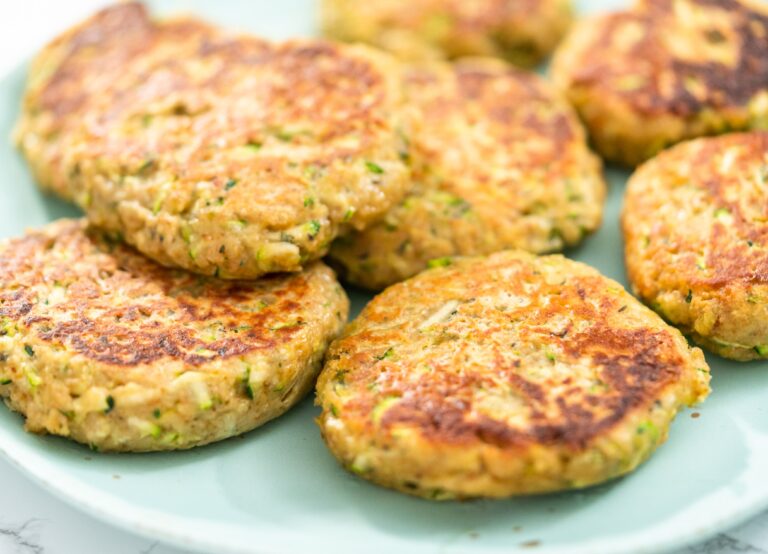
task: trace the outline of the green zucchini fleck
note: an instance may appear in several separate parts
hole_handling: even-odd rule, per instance
[[[180,228],[180,232],[181,236],[185,243],[189,244],[191,240],[192,235],[192,231],[190,226],[188,225],[184,225]]]
[[[306,224],[307,234],[310,239],[314,239],[319,233],[321,229],[321,224],[317,220],[313,220]]]
[[[685,302],[689,304],[691,303],[693,295],[691,289],[689,289],[687,294],[685,298]]]
[[[366,167],[371,173],[378,174],[382,174],[384,173],[384,169],[379,165],[371,161],[366,161],[365,163]]]
[[[165,191],[161,191],[157,196],[153,202],[152,211],[153,215],[157,215],[160,211],[165,200],[166,196]]]
[[[378,424],[381,420],[385,412],[395,404],[401,401],[400,397],[392,396],[388,396],[379,401],[376,405],[372,411],[371,416],[374,423]]]
[[[429,260],[427,264],[428,268],[434,268],[450,266],[452,263],[452,257],[440,257],[442,258],[437,258]]]
[[[25,371],[26,378],[29,384],[32,388],[36,388],[42,383],[42,379],[37,373],[30,369]]]
[[[657,441],[659,437],[659,431],[657,427],[653,422],[649,421],[643,421],[637,428],[637,434],[641,435],[644,434],[648,434],[653,442]]]
[[[334,378],[337,384],[344,385],[346,384],[346,381],[345,381],[348,370],[338,370],[335,375]]]
[[[155,160],[152,158],[147,158],[138,169],[136,173],[138,175],[143,175],[155,165]]]
[[[277,139],[283,142],[291,142],[295,135],[296,134],[283,130],[278,130],[273,134]]]
[[[715,218],[719,218],[730,215],[730,211],[729,209],[724,207],[720,207],[715,210],[714,214]]]
[[[254,399],[254,392],[252,387],[250,383],[250,378],[251,368],[247,365],[242,380],[242,389],[245,396],[250,399]]]
[[[237,180],[235,179],[229,179],[226,183],[224,188],[226,189],[224,190],[229,190],[236,186],[237,182]]]
[[[758,345],[754,347],[755,352],[759,355],[764,357],[768,356],[768,345]]]
[[[28,356],[33,357],[34,357],[35,353],[35,352],[32,346],[28,345],[26,345],[25,344],[24,349]]]
[[[115,406],[115,402],[114,398],[110,395],[106,397],[106,408],[105,408],[103,413],[108,414],[113,410]]]

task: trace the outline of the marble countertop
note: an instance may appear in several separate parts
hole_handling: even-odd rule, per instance
[[[123,531],[89,517],[45,491],[0,458],[0,554],[140,554],[183,554],[183,551]],[[10,1],[0,2],[0,76],[27,58],[48,39],[67,26],[91,13],[98,6],[107,3],[101,0],[27,0],[16,2]],[[743,526],[720,535],[707,542],[683,550],[678,554],[707,554],[768,553],[768,511]]]

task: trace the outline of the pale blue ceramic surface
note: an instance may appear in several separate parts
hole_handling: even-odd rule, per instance
[[[133,531],[192,548],[217,552],[365,554],[546,552],[550,553],[657,552],[699,541],[768,507],[768,363],[737,364],[707,355],[713,371],[713,393],[696,420],[683,412],[674,424],[669,442],[646,464],[628,478],[584,492],[506,501],[434,504],[372,486],[342,471],[324,448],[313,418],[317,412],[309,400],[282,418],[241,438],[187,452],[143,455],[98,455],[65,440],[24,434],[20,417],[0,408],[0,451],[49,489],[92,514]],[[158,3],[160,12],[186,10],[204,14],[221,23],[276,37],[311,34],[314,28],[312,0],[198,1],[167,1]],[[16,235],[25,229],[77,211],[39,194],[19,156],[6,141],[0,147],[0,236]],[[570,255],[595,266],[609,276],[625,282],[617,217],[626,174],[609,170],[611,186],[603,229]],[[17,111],[24,73],[22,68],[0,81],[0,136],[8,136]],[[623,5],[619,1],[580,1],[583,12]],[[366,297],[352,293],[358,310]]]

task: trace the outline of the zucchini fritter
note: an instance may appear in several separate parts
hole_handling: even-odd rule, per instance
[[[332,271],[318,261],[300,273],[268,277],[255,281],[224,281],[164,268],[79,221],[63,219],[19,238],[3,241],[0,246],[0,393],[9,407],[25,415],[27,430],[65,436],[100,450],[143,451],[189,448],[246,432],[285,412],[311,389],[326,348],[347,320],[348,302]]]
[[[554,80],[564,89],[584,120],[599,153],[607,159],[629,165],[637,165],[668,146],[687,139],[730,131],[768,128],[768,7],[765,2],[748,0],[641,0],[630,10],[588,18],[579,23],[558,49],[553,64]]]
[[[486,254],[514,247],[537,253],[557,251],[576,244],[600,226],[606,188],[599,159],[587,148],[585,133],[572,108],[542,78],[490,59],[471,59],[452,65],[440,64],[410,68],[405,74],[406,98],[411,109],[408,113],[413,188],[405,199],[372,226],[336,240],[330,254],[345,280],[370,289],[379,289],[412,276],[432,264],[440,264],[449,256]]]
[[[768,198],[768,132],[753,132],[689,141],[662,153],[639,168],[628,182],[622,215],[627,271],[635,293],[668,321],[679,327],[697,343],[725,357],[740,360],[768,358]]]
[[[531,67],[540,61],[553,50],[570,25],[573,16],[571,0],[366,0],[322,0],[322,25],[326,35],[341,40],[355,42],[367,42],[395,53],[400,57],[412,61],[470,56],[490,56],[503,58],[519,66]]]
[[[115,232],[146,255],[163,264],[223,278],[254,278],[269,272],[298,271],[302,265],[325,254],[331,242],[341,231],[363,228],[401,199],[409,183],[399,126],[399,66],[385,54],[360,46],[344,46],[315,41],[293,41],[275,44],[248,36],[233,35],[193,18],[153,22],[140,4],[126,3],[110,7],[56,39],[44,49],[32,65],[16,138],[42,187],[82,206],[93,224]]]
[[[317,403],[323,407],[318,421],[328,447],[344,466],[368,480],[407,493],[434,499],[495,497],[563,490],[588,486],[631,472],[666,439],[671,421],[680,408],[701,401],[709,394],[709,371],[701,350],[689,347],[683,336],[615,283],[585,265],[557,256],[535,257],[526,253],[509,251],[482,258],[457,259],[449,266],[430,270],[380,293],[331,346],[317,386]]]

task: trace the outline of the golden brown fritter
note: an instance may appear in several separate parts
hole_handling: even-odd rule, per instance
[[[690,348],[681,334],[628,294],[619,284],[600,275],[596,270],[559,256],[535,257],[527,253],[508,251],[481,258],[463,258],[387,289],[373,300],[332,345],[317,385],[317,402],[323,409],[318,421],[327,445],[345,467],[369,480],[411,494],[436,499],[507,496],[585,487],[630,472],[666,440],[669,424],[680,408],[702,400],[708,395],[709,370],[700,349]]]
[[[311,389],[327,345],[345,323],[349,304],[332,271],[319,262],[309,265],[304,272],[264,278],[258,281],[221,281],[161,267],[127,247],[85,227],[85,221],[61,220],[26,235],[0,243],[0,394],[11,408],[24,414],[28,431],[62,435],[102,450],[141,451],[188,448],[246,432],[285,412]]]
[[[627,11],[601,15],[581,21],[559,48],[553,64],[553,74],[556,81],[567,93],[587,125],[598,151],[607,159],[635,166],[666,147],[686,139],[732,131],[768,127],[768,8],[765,3],[744,0],[643,0]]]
[[[627,270],[635,293],[668,321],[678,326],[698,343],[725,357],[742,360],[768,357],[768,184],[768,132],[755,132],[700,139],[681,144],[659,155],[639,168],[629,181],[622,214]]]
[[[343,41],[366,42],[393,52],[402,58],[413,61],[478,55],[500,57],[520,66],[531,67],[540,61],[553,50],[570,25],[572,18],[571,0],[369,0],[365,2],[357,0],[322,0],[322,26],[326,35]]]
[[[126,3],[110,7],[53,41],[38,57],[32,66],[17,135],[18,142],[43,187],[80,204],[94,224],[119,233],[138,250],[163,264],[226,278],[252,278],[268,272],[298,271],[302,265],[325,254],[332,239],[344,230],[363,227],[401,199],[409,183],[398,125],[400,90],[398,65],[386,55],[361,46],[342,46],[316,41],[296,41],[274,44],[253,37],[232,35],[193,18],[153,22],[139,3]]]
[[[405,75],[406,98],[411,109],[408,118],[414,187],[402,202],[369,228],[336,240],[330,255],[348,281],[374,290],[412,276],[432,264],[442,263],[447,256],[486,254],[510,248],[519,248],[538,253],[556,251],[575,244],[600,226],[605,190],[600,161],[588,150],[584,131],[571,107],[541,78],[490,59],[463,60],[455,65],[439,64],[410,68]]]

